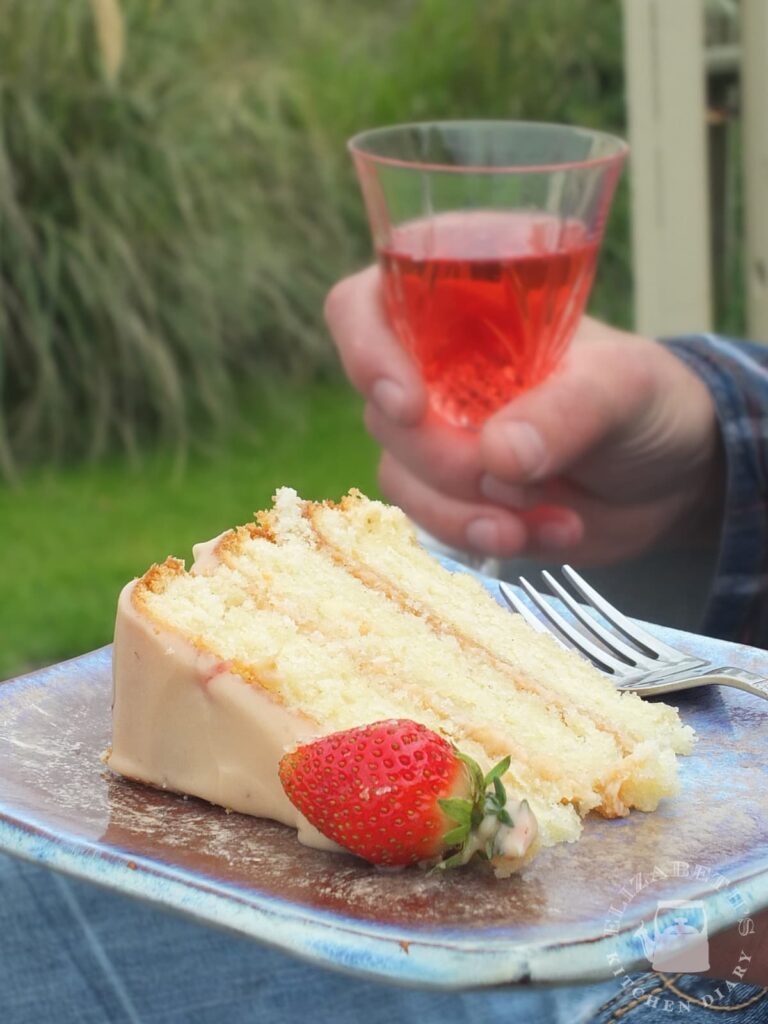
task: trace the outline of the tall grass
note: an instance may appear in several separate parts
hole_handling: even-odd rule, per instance
[[[368,256],[367,232],[343,140],[360,127],[397,120],[447,116],[522,117],[563,120],[623,130],[619,0],[391,0],[383,5],[349,0],[188,0],[175,4],[153,0],[0,0],[0,472],[10,475],[20,460],[100,454],[117,444],[134,452],[148,439],[164,439],[180,446],[238,408],[241,379],[260,382],[266,398],[275,373],[303,376],[332,364],[318,311],[330,281]],[[616,319],[625,318],[629,295],[624,208],[621,201],[606,248],[595,305]]]

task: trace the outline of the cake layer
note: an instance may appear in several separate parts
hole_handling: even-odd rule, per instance
[[[528,799],[537,817],[543,844],[575,839],[588,810],[615,817],[634,807],[649,810],[676,788],[675,752],[689,751],[693,737],[672,708],[615,691],[610,682],[588,664],[502,609],[470,575],[449,573],[419,548],[404,514],[353,492],[338,505],[303,502],[285,488],[255,526],[239,528],[199,547],[190,573],[175,559],[153,569],[123,593],[118,616],[115,661],[115,728],[110,765],[124,774],[197,795],[237,810],[267,816],[300,827],[303,841],[321,842],[282,794],[276,764],[285,749],[311,736],[387,718],[412,718],[425,723],[487,767],[508,753],[513,758],[505,783],[512,796]]]

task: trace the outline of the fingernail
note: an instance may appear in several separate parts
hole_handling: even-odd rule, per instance
[[[466,529],[466,539],[471,548],[483,552],[496,552],[499,547],[500,533],[498,525],[493,518],[479,518],[470,522]]]
[[[569,524],[554,522],[550,522],[544,524],[539,527],[536,533],[537,540],[542,547],[553,549],[561,549],[569,547],[573,544],[576,538],[573,528]]]
[[[484,497],[493,502],[517,509],[524,509],[527,504],[524,487],[506,483],[489,474],[484,474],[480,481],[480,490]]]
[[[385,378],[380,378],[374,384],[371,390],[371,399],[381,411],[389,418],[395,420],[400,420],[405,409],[405,390],[398,382]]]
[[[545,466],[547,453],[544,441],[537,429],[528,423],[522,422],[504,424],[501,428],[506,444],[512,449],[521,471],[526,478],[534,478],[541,475]]]

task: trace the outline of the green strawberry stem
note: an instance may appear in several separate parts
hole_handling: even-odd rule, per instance
[[[507,807],[507,794],[501,778],[509,768],[511,759],[507,755],[485,774],[474,759],[456,750],[456,756],[466,767],[470,785],[470,797],[441,799],[437,802],[446,817],[456,824],[443,835],[445,852],[442,859],[434,866],[434,870],[444,870],[465,864],[477,853],[489,860],[499,875],[508,874],[524,851],[519,838],[514,836],[515,823]],[[523,800],[518,810],[518,815],[524,814],[531,828],[535,828],[535,822],[527,803]]]

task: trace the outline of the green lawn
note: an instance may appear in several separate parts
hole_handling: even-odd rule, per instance
[[[375,495],[376,448],[362,428],[361,403],[345,384],[324,383],[280,395],[267,409],[254,409],[254,420],[261,424],[259,435],[244,430],[213,453],[192,458],[181,473],[166,456],[148,457],[139,469],[122,461],[67,469],[46,469],[27,476],[20,490],[0,487],[0,535],[3,539],[0,584],[0,679],[110,642],[117,592],[124,583],[170,553],[189,559],[192,544],[249,519],[254,511],[267,506],[276,487],[289,484],[309,498],[337,497],[353,485]]]

